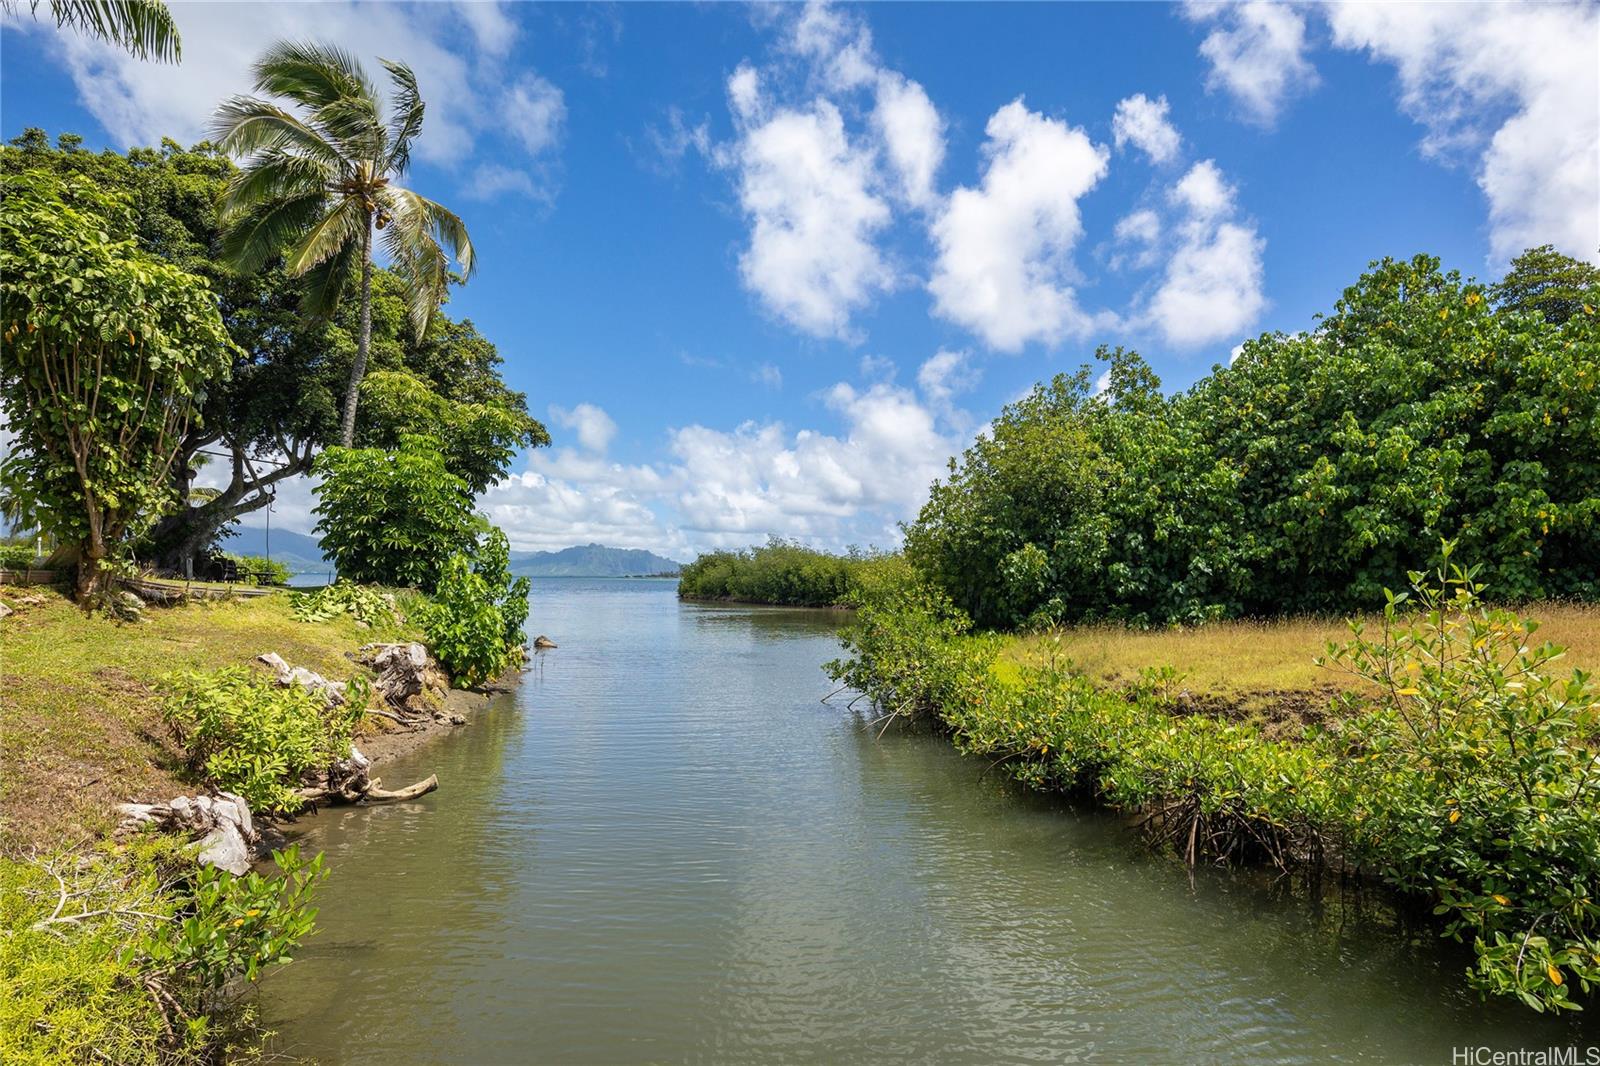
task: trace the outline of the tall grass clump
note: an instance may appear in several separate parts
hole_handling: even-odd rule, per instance
[[[1559,671],[1561,648],[1533,641],[1537,623],[1486,605],[1476,571],[1442,567],[1435,575],[1412,574],[1413,591],[1391,595],[1376,630],[1353,622],[1350,640],[1329,646],[1325,663],[1367,679],[1361,691],[1343,696],[1333,723],[1294,740],[1271,740],[1253,725],[1176,711],[1172,689],[1155,669],[1130,690],[1102,688],[1061,660],[1026,666],[998,658],[1000,638],[969,634],[967,619],[938,593],[906,589],[863,608],[844,640],[851,657],[829,665],[835,678],[867,692],[886,713],[934,715],[963,751],[995,759],[1029,786],[1077,793],[1139,815],[1143,832],[1190,863],[1258,863],[1311,876],[1324,872],[1376,879],[1433,910],[1445,936],[1471,944],[1476,958],[1467,978],[1481,993],[1514,997],[1536,1010],[1576,1009],[1600,977],[1600,780],[1600,692],[1585,671]]]

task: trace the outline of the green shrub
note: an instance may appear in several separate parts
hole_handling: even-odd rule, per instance
[[[314,884],[323,876],[321,856],[305,862],[293,848],[274,855],[279,874],[238,877],[197,867],[182,838],[153,834],[130,843],[24,861],[0,857],[0,1021],[0,1061],[21,1066],[102,1061],[127,1066],[191,1066],[247,1055],[263,1038],[249,1005],[229,989],[234,979],[256,980],[263,968],[288,962],[296,945],[312,932],[315,910],[310,904]]]
[[[359,622],[372,626],[392,626],[397,620],[397,610],[393,595],[379,590],[340,579],[332,585],[311,592],[294,594],[291,608],[295,619],[306,622],[325,622],[347,613]]]
[[[529,579],[511,577],[509,570],[509,547],[501,530],[490,528],[472,555],[458,554],[449,558],[435,594],[415,613],[434,654],[458,683],[473,686],[498,676],[517,662],[525,636],[522,628],[528,613]]]
[[[351,731],[366,701],[353,697],[340,707],[328,708],[323,696],[296,685],[280,686],[243,667],[216,671],[175,674],[167,679],[163,715],[186,750],[188,771],[208,784],[244,796],[252,810],[292,812],[302,804],[295,791],[307,771],[324,766],[349,755]]]
[[[1439,566],[1440,538],[1457,538],[1505,603],[1555,598],[1600,599],[1600,371],[1600,271],[1546,250],[1520,259],[1506,281],[1490,290],[1423,257],[1376,262],[1308,330],[1249,339],[1236,360],[1173,395],[1132,351],[1099,349],[1109,366],[1101,390],[1094,369],[1057,377],[1005,408],[931,493],[905,537],[905,555],[982,628],[1115,619],[1139,624],[1377,610],[1385,588],[1404,588],[1408,571]]]
[[[34,547],[30,544],[9,544],[0,546],[0,569],[17,570],[27,570],[31,568],[36,558]]]
[[[376,448],[328,448],[316,459],[315,471],[319,476],[316,532],[321,535],[321,545],[343,577],[362,583],[433,590],[449,557],[473,541],[483,523],[473,513],[473,500],[466,481],[449,471],[439,442],[427,436],[406,435],[393,452]]]
[[[999,763],[1027,785],[1086,794],[1115,807],[1144,812],[1144,831],[1189,862],[1261,862],[1283,869],[1365,871],[1435,910],[1447,935],[1472,942],[1477,956],[1468,981],[1485,994],[1512,995],[1537,1010],[1570,1008],[1600,980],[1600,909],[1592,895],[1600,880],[1600,769],[1593,754],[1600,731],[1600,692],[1582,671],[1556,677],[1559,648],[1533,646],[1535,624],[1484,605],[1474,575],[1456,570],[1416,580],[1415,598],[1391,596],[1380,636],[1368,637],[1357,624],[1350,643],[1330,649],[1330,659],[1378,685],[1377,697],[1349,698],[1339,728],[1309,732],[1302,741],[1271,741],[1254,726],[1172,710],[1176,673],[1153,668],[1129,691],[1106,691],[1059,661],[1031,669],[997,661],[998,637],[966,634],[967,620],[937,593],[910,590],[862,609],[843,639],[852,657],[828,666],[834,677],[866,692],[887,713],[936,715],[960,749]]]
[[[226,558],[233,561],[238,571],[239,579],[253,585],[264,586],[285,586],[292,576],[286,564],[261,556],[241,555],[225,553]]]

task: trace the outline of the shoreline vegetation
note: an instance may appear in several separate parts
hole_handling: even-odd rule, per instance
[[[1030,787],[1076,795],[1128,814],[1149,843],[1188,864],[1257,865],[1297,878],[1380,883],[1473,951],[1469,986],[1542,1012],[1582,1009],[1600,976],[1600,753],[1600,357],[1600,271],[1545,248],[1528,250],[1495,285],[1464,280],[1428,256],[1376,262],[1310,330],[1261,336],[1187,390],[1170,395],[1137,353],[1101,348],[1108,372],[1059,375],[1006,408],[932,489],[898,556],[832,557],[789,542],[703,556],[686,568],[679,594],[857,606],[829,676],[870,700],[880,719],[920,718]]]
[[[903,579],[904,561],[899,555],[853,549],[844,557],[819,551],[799,543],[773,537],[764,545],[741,551],[718,551],[706,553],[684,566],[679,575],[678,595],[681,600],[793,607],[847,609],[860,599]]]
[[[52,586],[7,586],[0,595],[10,612],[0,630],[0,679],[7,696],[0,742],[6,770],[0,792],[1,973],[10,992],[0,1014],[0,1056],[8,1062],[88,1061],[98,1054],[122,1062],[201,1060],[225,1050],[235,1060],[250,1056],[267,1035],[257,1025],[248,987],[267,968],[290,961],[296,945],[314,932],[314,886],[326,872],[320,857],[302,857],[295,847],[268,852],[277,824],[316,814],[308,793],[340,802],[325,786],[301,787],[359,759],[364,789],[378,784],[367,772],[469,721],[515,678],[521,661],[475,690],[447,687],[434,666],[433,686],[395,698],[365,648],[401,646],[424,636],[413,619],[423,604],[418,593],[370,591],[331,608],[328,594],[276,591],[261,597],[200,600],[150,610],[135,624],[84,611]],[[259,843],[252,871],[236,876],[196,862],[194,834],[130,831],[117,810],[128,799],[159,805],[190,795],[246,798]],[[306,672],[285,684],[259,658],[269,651]],[[343,693],[335,704],[322,683]]]

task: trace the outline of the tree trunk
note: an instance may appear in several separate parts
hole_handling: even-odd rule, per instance
[[[364,376],[369,353],[371,324],[371,282],[373,269],[371,256],[372,218],[370,212],[367,217],[362,240],[362,274],[360,298],[360,329],[356,359],[353,365],[344,403],[341,430],[341,440],[344,447],[352,447],[354,443],[355,425],[359,388]]]

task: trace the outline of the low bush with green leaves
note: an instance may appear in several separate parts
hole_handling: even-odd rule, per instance
[[[397,620],[396,602],[392,594],[347,580],[340,580],[329,586],[313,591],[293,595],[292,611],[296,619],[307,622],[326,622],[346,613],[357,621],[370,626],[393,625]]]
[[[509,546],[503,532],[491,527],[481,537],[471,554],[459,553],[448,559],[435,594],[415,612],[431,650],[458,683],[472,687],[498,676],[517,663],[525,637],[523,630],[529,607],[529,579],[512,577],[509,570]]]
[[[0,1062],[25,1066],[78,1062],[110,1062],[125,1066],[188,1066],[245,1056],[264,1039],[249,1002],[237,996],[238,981],[254,982],[266,969],[290,962],[297,945],[314,931],[313,889],[325,875],[321,856],[306,860],[293,848],[274,854],[276,874],[251,873],[241,877],[196,865],[186,841],[153,833],[121,846],[107,845],[25,861],[0,857],[0,1009]]]
[[[6,544],[0,546],[0,569],[15,570],[27,570],[32,567],[36,558],[36,553],[32,544]]]
[[[306,773],[349,756],[351,733],[366,703],[358,694],[339,706],[329,708],[322,695],[297,685],[280,686],[244,667],[172,675],[165,683],[164,717],[187,752],[187,770],[198,780],[242,796],[254,811],[293,812],[303,803],[295,791]]]
[[[969,634],[967,619],[938,593],[907,589],[862,610],[844,639],[851,657],[829,665],[833,676],[866,692],[888,713],[936,716],[961,750],[995,760],[1032,787],[1079,793],[1119,808],[1142,811],[1145,831],[1189,862],[1266,863],[1284,870],[1363,872],[1435,910],[1446,935],[1472,944],[1476,959],[1467,979],[1484,994],[1513,996],[1535,1010],[1574,1009],[1600,980],[1600,908],[1593,895],[1600,882],[1600,691],[1583,671],[1557,672],[1560,649],[1531,640],[1536,624],[1485,604],[1474,572],[1457,569],[1413,576],[1414,592],[1390,596],[1381,633],[1369,635],[1356,623],[1350,641],[1330,648],[1327,660],[1376,686],[1345,698],[1334,727],[1310,731],[1300,740],[1271,740],[1253,726],[1198,714],[1174,714],[1170,694],[1176,675],[1153,669],[1133,689],[1102,689],[1062,661],[1029,668],[998,660],[1001,638]]]

